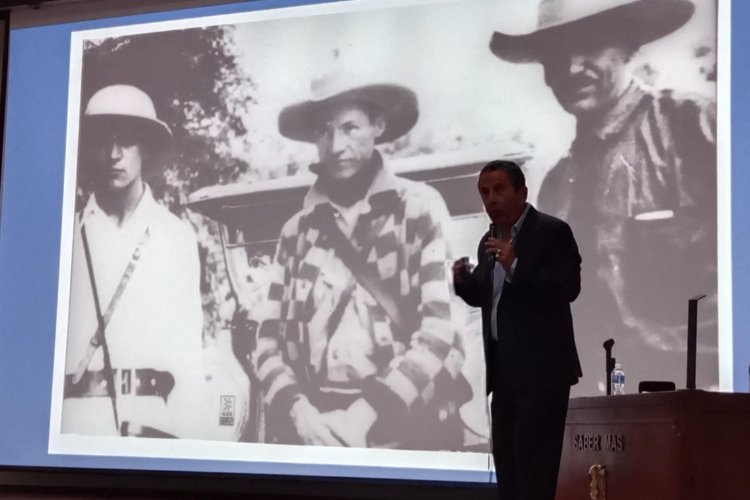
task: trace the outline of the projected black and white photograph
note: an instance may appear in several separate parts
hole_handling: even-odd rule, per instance
[[[523,166],[531,205],[570,223],[582,257],[582,292],[572,306],[583,379],[571,389],[573,397],[605,394],[604,341],[614,339],[613,353],[628,373],[626,392],[636,392],[638,380],[669,380],[681,385],[685,372],[687,300],[705,293],[699,313],[698,385],[718,389],[716,85],[716,3],[712,0],[499,0],[378,2],[373,0],[327,4],[78,32],[72,40],[66,217],[61,282],[71,284],[60,311],[55,385],[50,437],[57,451],[92,454],[97,442],[106,443],[106,453],[193,457],[197,452],[179,442],[206,441],[199,454],[228,442],[247,444],[247,452],[231,459],[262,460],[269,449],[285,450],[277,460],[298,461],[291,446],[360,449],[363,464],[391,465],[385,458],[368,458],[367,450],[421,450],[486,469],[490,438],[481,312],[455,296],[451,266],[458,257],[476,259],[478,243],[490,224],[477,191],[478,172],[489,160],[509,159]],[[321,454],[303,460],[352,462],[350,456]]]
[[[717,265],[715,49],[715,3],[682,1],[654,2],[609,2],[614,6],[605,10],[599,2],[570,2],[542,1],[539,7],[539,31],[519,37],[500,32],[494,33],[490,48],[499,59],[512,64],[537,63],[542,67],[544,79],[559,106],[575,119],[575,132],[567,153],[544,177],[538,195],[538,208],[570,222],[582,254],[582,294],[574,305],[579,347],[587,364],[587,375],[576,392],[582,395],[601,393],[602,344],[609,338],[615,340],[615,355],[633,376],[635,392],[639,380],[683,381],[679,367],[685,367],[688,299],[697,294],[707,294],[700,313],[700,379],[704,387],[718,387],[717,326]],[[689,70],[681,63],[662,65],[641,59],[650,56],[649,43],[686,36],[701,18],[705,37],[696,40],[685,58],[694,64]],[[665,50],[673,60],[680,59],[679,53]],[[571,17],[580,19],[575,22],[564,22]]]

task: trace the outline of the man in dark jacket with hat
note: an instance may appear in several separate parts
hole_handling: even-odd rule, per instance
[[[576,313],[584,371],[598,376],[582,380],[580,391],[589,395],[603,390],[605,385],[603,363],[602,341],[615,338],[617,359],[624,363],[632,379],[673,379],[682,372],[686,304],[689,297],[704,292],[710,296],[701,312],[707,356],[699,362],[711,375],[702,381],[707,385],[717,382],[716,331],[716,169],[715,110],[713,104],[698,97],[650,89],[633,77],[631,61],[640,47],[680,28],[693,16],[694,6],[690,0],[543,0],[539,7],[539,29],[527,35],[494,34],[490,47],[496,56],[511,63],[541,62],[546,82],[563,108],[577,118],[577,132],[568,154],[545,178],[538,197],[539,209],[568,221],[576,234],[583,260],[582,291]]]
[[[385,165],[376,145],[396,140],[414,127],[418,117],[417,97],[410,89],[394,84],[353,83],[335,75],[313,81],[311,98],[284,108],[279,117],[279,130],[286,138],[316,144],[320,161],[310,168],[318,177],[304,199],[302,210],[283,226],[275,260],[278,272],[262,310],[251,314],[261,324],[252,363],[263,388],[269,424],[268,439],[276,442],[346,446],[382,446],[424,449],[454,448],[462,444],[458,426],[446,434],[443,424],[458,423],[456,409],[471,395],[459,372],[464,360],[463,345],[451,320],[449,280],[446,271],[447,247],[443,224],[449,219],[444,201],[432,187],[394,176]]]

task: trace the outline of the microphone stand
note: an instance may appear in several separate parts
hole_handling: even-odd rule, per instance
[[[606,394],[611,396],[611,375],[615,365],[616,359],[612,355],[612,348],[615,342],[612,338],[606,340],[603,344],[605,351],[605,363],[606,377],[605,381],[606,389]]]
[[[693,297],[689,300],[688,322],[687,335],[687,366],[686,389],[692,390],[696,388],[696,362],[697,340],[697,303],[707,295],[701,294]]]

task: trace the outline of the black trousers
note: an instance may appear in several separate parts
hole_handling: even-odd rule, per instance
[[[570,387],[562,387],[538,392],[522,393],[501,389],[493,391],[492,408],[492,425],[493,453],[497,474],[499,496],[500,500],[554,500],[560,462],[568,403]]]

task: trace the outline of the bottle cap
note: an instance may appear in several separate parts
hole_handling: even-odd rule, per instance
[[[619,363],[615,363],[615,369],[621,369],[621,364]]]

